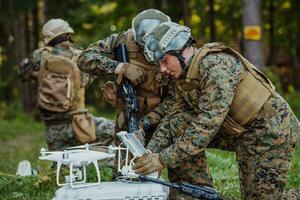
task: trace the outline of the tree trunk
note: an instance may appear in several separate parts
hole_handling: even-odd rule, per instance
[[[30,52],[31,51],[31,47],[30,32],[28,24],[29,24],[29,18],[28,14],[26,14],[24,20],[24,37],[19,37],[20,43],[20,47],[24,46],[22,47],[24,47],[23,51],[21,48],[20,51],[22,52],[21,55],[23,58],[27,56]],[[27,113],[29,113],[33,110],[30,107],[30,84],[28,83],[21,83],[21,98],[23,110]],[[22,30],[21,28],[20,30]]]
[[[183,8],[183,15],[184,25],[190,27],[190,21],[191,15],[189,5],[189,0],[182,0]]]
[[[214,4],[214,0],[209,0],[209,19],[210,35],[210,42],[214,42],[216,41],[216,37],[215,22],[215,17]]]
[[[270,47],[269,53],[268,66],[275,66],[275,60],[276,54],[275,56],[276,50],[275,52],[274,35],[274,16],[275,12],[274,7],[274,2],[273,0],[269,0],[269,22],[270,26],[269,33],[269,49]]]
[[[31,14],[32,12],[33,28],[33,49],[35,49],[39,48],[39,39],[40,41],[39,32],[39,26],[40,22],[39,24],[38,12],[38,8],[37,5],[34,9],[33,7]]]
[[[243,0],[243,26],[244,28],[250,26],[258,26],[260,29],[260,33],[262,29],[261,23],[262,25],[261,18],[261,0]],[[262,42],[261,35],[258,40],[249,39],[245,39],[244,37],[244,56],[253,64],[257,67],[257,68],[262,69],[264,65],[262,50]]]
[[[294,0],[293,3],[294,17],[297,19],[294,19],[297,24],[296,25],[297,29],[293,32],[294,36],[295,44],[293,52],[294,74],[294,85],[296,90],[299,91],[300,91],[300,52],[300,39],[299,41],[300,35],[300,16],[299,12],[300,6],[300,1],[298,0]]]

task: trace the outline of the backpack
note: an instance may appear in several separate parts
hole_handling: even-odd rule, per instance
[[[77,98],[80,87],[80,72],[75,62],[70,58],[65,56],[52,54],[53,47],[45,47],[41,55],[41,63],[39,73],[39,80],[37,98],[37,103],[39,108],[44,110],[61,113],[70,111],[73,105]]]

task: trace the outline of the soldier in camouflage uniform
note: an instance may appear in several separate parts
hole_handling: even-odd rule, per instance
[[[169,17],[160,11],[153,9],[148,9],[138,14],[132,21],[132,29],[119,33],[113,34],[102,40],[92,43],[86,50],[82,52],[78,59],[78,67],[85,72],[95,76],[101,76],[105,74],[116,74],[116,80],[114,83],[110,82],[105,85],[103,89],[103,95],[107,101],[117,107],[118,112],[116,121],[117,131],[123,130],[127,130],[127,123],[126,114],[123,113],[124,109],[123,103],[121,97],[116,95],[116,89],[122,81],[124,77],[130,80],[130,81],[135,87],[137,97],[139,106],[138,119],[139,119],[148,113],[154,108],[163,100],[167,90],[166,87],[168,80],[167,76],[163,76],[161,72],[153,65],[146,60],[143,54],[143,42],[142,37],[149,28],[153,27],[162,22],[170,21]],[[128,63],[123,63],[118,61],[117,58],[116,50],[120,44],[125,44],[128,52]],[[151,128],[147,126],[147,122],[141,123],[147,135],[154,131]]]
[[[76,106],[75,102],[72,109],[68,111],[60,112],[51,111],[41,107],[38,105],[40,111],[46,127],[45,130],[45,137],[49,150],[61,150],[71,146],[83,144],[75,138],[72,123],[72,119],[80,114],[88,114],[84,107],[84,94],[85,88],[95,79],[87,74],[79,71],[79,70],[76,66],[76,62],[77,58],[81,52],[81,50],[75,47],[72,42],[71,36],[74,32],[67,22],[61,19],[50,19],[43,27],[43,34],[46,46],[34,51],[32,55],[22,61],[20,65],[18,73],[22,81],[36,81],[38,84],[38,93],[42,88],[40,79],[41,77],[40,70],[42,59],[48,58],[52,55],[58,55],[70,59],[75,63],[74,70],[78,70],[78,80],[72,80],[79,82],[79,90],[80,94],[76,96],[77,100]],[[95,137],[92,142],[96,141],[104,145],[112,144],[115,127],[115,125],[112,121],[102,117],[94,117],[90,115],[95,126]]]
[[[137,173],[149,174],[154,171],[159,171],[165,167],[173,170],[183,163],[197,156],[197,162],[193,164],[203,166],[203,171],[198,171],[207,182],[206,184],[211,185],[212,181],[206,164],[204,150],[208,147],[218,148],[236,152],[239,171],[242,199],[300,199],[299,190],[295,189],[285,192],[284,188],[287,181],[287,174],[290,166],[292,154],[299,137],[300,126],[298,121],[286,101],[278,94],[270,81],[247,60],[234,50],[219,43],[206,44],[201,49],[191,47],[193,41],[189,28],[173,23],[163,23],[146,34],[145,39],[145,51],[148,59],[160,65],[161,70],[176,79],[176,96],[178,104],[190,107],[190,111],[182,114],[189,115],[185,120],[172,118],[169,124],[180,128],[181,133],[172,133],[170,129],[158,128],[153,137],[154,143],[160,142],[160,152],[146,155],[138,159],[134,168]],[[178,194],[174,199],[186,199],[188,198]],[[169,112],[173,112],[177,107],[169,106]],[[203,162],[199,162],[198,155],[203,155]]]

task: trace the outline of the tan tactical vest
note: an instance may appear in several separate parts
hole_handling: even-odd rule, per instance
[[[76,57],[74,53],[70,55],[56,55],[52,54],[53,47],[46,47],[42,50],[40,70],[39,73],[38,95],[37,99],[38,105],[41,109],[48,111],[62,113],[68,112],[72,112],[80,109],[84,109],[84,94],[85,90],[83,85],[81,83],[80,71],[77,66],[76,61]]]
[[[161,100],[162,92],[162,86],[166,85],[166,77],[160,72],[159,68],[149,63],[144,56],[143,51],[140,47],[134,40],[134,37],[130,28],[126,33],[126,37],[121,37],[122,35],[119,36],[117,43],[118,44],[124,43],[126,45],[128,54],[129,63],[135,64],[143,68],[147,74],[146,81],[136,87],[137,96],[139,105],[139,109],[138,118],[144,116],[152,110],[157,106],[158,106]],[[123,105],[120,103],[118,103],[118,108],[120,111],[123,110]],[[123,123],[118,119],[118,124]],[[122,102],[119,98],[117,102]]]
[[[236,51],[219,43],[210,43],[205,45],[195,53],[195,55],[189,68],[187,74],[185,81],[192,85],[198,82],[194,80],[197,80],[201,75],[198,70],[198,64],[208,53],[217,52],[225,52],[233,55],[239,58],[245,67],[246,71],[242,79],[237,86],[234,97],[232,103],[230,107],[229,113],[225,120],[223,124],[223,129],[227,133],[231,135],[239,135],[245,131],[244,126],[250,124],[267,101],[271,95],[276,91],[270,80],[246,59]]]

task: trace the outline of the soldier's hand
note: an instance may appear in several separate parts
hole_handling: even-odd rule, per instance
[[[162,159],[160,158],[160,154],[158,153],[152,153],[150,154],[146,154],[136,160],[136,164],[134,165],[132,169],[136,171],[134,172],[138,174],[148,175],[154,172],[159,172],[166,166]]]
[[[137,139],[143,144],[144,147],[145,145],[145,133],[143,129],[139,129],[136,134]]]
[[[133,85],[137,85],[145,81],[146,77],[146,74],[144,70],[140,67],[136,65],[128,63],[124,63],[120,70],[119,75],[122,75],[126,77],[126,78],[130,80]]]

